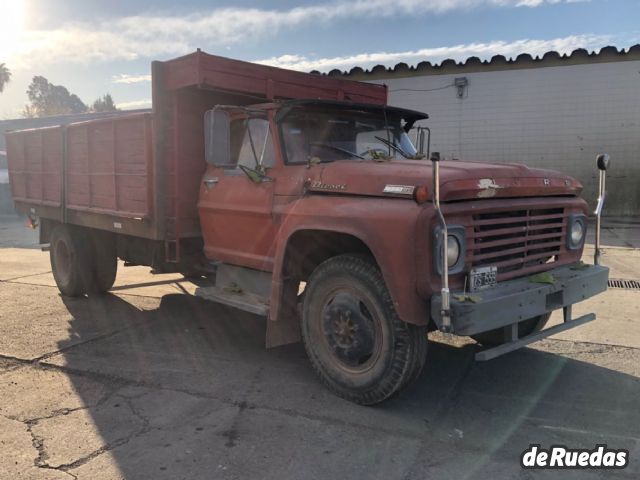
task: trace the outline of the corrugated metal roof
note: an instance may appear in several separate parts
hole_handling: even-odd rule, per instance
[[[474,56],[461,63],[449,58],[437,64],[433,64],[427,61],[421,62],[414,66],[410,66],[403,62],[396,64],[392,69],[379,64],[368,70],[357,66],[348,71],[332,70],[326,75],[347,77],[356,80],[367,80],[428,75],[441,75],[468,72],[497,71],[501,70],[549,67],[636,60],[640,60],[640,43],[626,49],[618,49],[612,46],[604,47],[597,52],[584,49],[577,49],[569,54],[560,55],[557,51],[550,51],[541,56],[534,57],[530,54],[524,53],[509,59],[502,55],[495,55],[489,60],[483,61],[479,58]],[[314,70],[312,73],[321,73]]]

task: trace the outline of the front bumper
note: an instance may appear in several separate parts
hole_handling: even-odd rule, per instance
[[[495,287],[472,294],[473,300],[467,299],[460,300],[453,297],[463,292],[452,292],[450,304],[452,328],[454,334],[464,336],[472,335],[515,324],[521,321],[549,313],[557,309],[570,306],[606,290],[609,272],[609,268],[599,265],[585,265],[583,269],[565,265],[549,271],[555,280],[553,284],[532,283],[528,277],[520,278],[498,283]],[[439,292],[431,297],[431,315],[437,326],[441,328],[441,296]]]

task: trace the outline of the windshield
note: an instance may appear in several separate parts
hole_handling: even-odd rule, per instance
[[[402,126],[402,118],[397,115],[386,115],[381,111],[352,110],[341,108],[297,108],[288,113],[281,123],[282,134],[288,163],[327,162],[348,159],[369,159],[381,161],[408,158],[415,159],[419,157],[415,148]]]

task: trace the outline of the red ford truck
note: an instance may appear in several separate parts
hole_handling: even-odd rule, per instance
[[[196,295],[267,317],[267,347],[303,340],[310,361],[322,382],[337,395],[361,404],[379,403],[416,380],[425,365],[428,332],[435,330],[472,337],[484,346],[475,356],[483,361],[596,318],[592,313],[573,320],[570,306],[607,289],[608,269],[597,260],[593,265],[580,263],[587,226],[587,203],[580,197],[581,183],[560,173],[515,165],[440,160],[437,152],[426,158],[409,137],[428,117],[424,113],[388,106],[386,87],[236,61],[199,52],[152,65],[153,112],[8,133],[7,144],[10,183],[16,208],[40,226],[40,242],[49,246],[53,274],[61,294],[74,296],[107,292],[114,283],[119,258],[127,265],[149,265],[155,273],[178,272],[201,279]],[[544,329],[551,312],[563,308],[565,323]],[[602,186],[609,157],[599,156]],[[603,188],[597,213],[598,221],[605,195]]]

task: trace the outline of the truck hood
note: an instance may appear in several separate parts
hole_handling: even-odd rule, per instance
[[[581,182],[555,171],[531,168],[519,164],[452,161],[440,161],[441,201],[447,201],[502,197],[522,197],[572,195],[578,195],[582,189]],[[407,197],[413,186],[426,185],[431,196],[433,183],[432,162],[424,160],[394,160],[387,162],[377,162],[370,160],[343,160],[311,166],[307,183],[308,191],[374,196]],[[385,193],[385,187],[390,185],[410,187],[400,192],[394,191]]]

